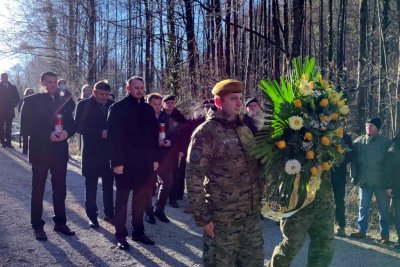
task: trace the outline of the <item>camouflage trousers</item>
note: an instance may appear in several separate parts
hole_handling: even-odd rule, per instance
[[[315,201],[303,209],[299,211],[292,216],[281,220],[281,229],[284,239],[274,250],[269,266],[272,267],[282,267],[290,266],[293,259],[301,248],[305,240],[307,232],[309,234],[310,240],[308,255],[308,262],[307,266],[314,267],[324,267],[329,265],[333,257],[334,239],[334,207],[333,200],[327,199],[329,201],[320,201],[316,197]],[[333,196],[329,195],[327,197],[331,198]]]
[[[203,262],[206,267],[216,266],[220,267],[224,266],[229,267],[239,266],[254,267],[263,266],[264,264],[263,239],[261,227],[261,222],[259,214],[255,214],[240,221],[229,225],[223,224],[225,225],[214,223],[214,228],[215,237],[211,238],[204,233]]]

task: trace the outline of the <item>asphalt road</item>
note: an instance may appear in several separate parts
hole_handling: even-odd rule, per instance
[[[79,171],[79,162],[71,160],[68,167],[67,184],[68,191],[66,205],[69,226],[78,234],[72,237],[66,237],[53,231],[52,214],[52,197],[51,186],[49,178],[46,187],[44,205],[45,230],[49,239],[46,243],[35,240],[30,224],[30,201],[31,179],[30,166],[26,157],[17,150],[0,148],[0,266],[175,266],[201,266],[202,240],[201,231],[193,222],[190,216],[182,211],[187,205],[186,199],[180,202],[181,206],[178,210],[167,206],[166,213],[172,222],[167,224],[157,221],[156,225],[145,224],[147,234],[156,242],[156,246],[148,246],[140,245],[130,240],[131,248],[129,252],[120,251],[114,244],[113,227],[100,219],[100,228],[97,230],[89,229],[84,209],[84,180]],[[331,266],[400,266],[400,253],[390,247],[378,245],[371,240],[361,242],[346,238],[336,238],[335,243],[335,253]],[[269,260],[275,245],[279,243],[282,237],[278,227],[274,222],[264,219],[263,224],[265,263]],[[307,242],[294,260],[292,266],[307,266]],[[101,197],[98,193],[98,203],[101,208]],[[97,190],[101,193],[101,185]]]

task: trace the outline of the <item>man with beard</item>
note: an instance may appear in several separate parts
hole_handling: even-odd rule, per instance
[[[83,100],[78,103],[76,114],[77,132],[81,134],[83,139],[82,154],[82,174],[85,178],[85,194],[86,198],[85,205],[86,213],[89,219],[89,226],[92,228],[98,228],[99,224],[97,219],[98,215],[98,210],[96,202],[98,178],[102,177],[102,184],[104,211],[105,216],[104,220],[110,223],[114,215],[113,190],[114,176],[110,167],[111,149],[108,138],[107,123],[107,115],[109,107],[115,102],[108,99],[111,88],[109,84],[103,81],[100,81],[95,84],[92,96]]]
[[[153,186],[152,173],[158,169],[158,125],[153,108],[144,101],[144,81],[142,77],[133,76],[127,82],[126,89],[128,94],[125,98],[117,102],[110,107],[108,119],[108,135],[112,149],[111,158],[111,165],[116,176],[116,188],[117,186],[114,223],[115,227],[115,235],[120,249],[125,250],[129,250],[129,245],[126,239],[128,232],[126,228],[127,211],[127,207],[130,191],[133,191],[132,204],[132,218],[131,222],[133,230],[132,235],[133,240],[145,244],[154,245],[153,241],[144,234],[143,216],[148,200],[148,190]]]

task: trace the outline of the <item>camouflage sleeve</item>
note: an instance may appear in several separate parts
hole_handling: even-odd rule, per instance
[[[205,177],[208,169],[211,168],[212,160],[212,134],[199,130],[192,135],[188,150],[187,159],[186,174],[188,195],[191,213],[197,226],[203,226],[212,221],[212,215],[208,208],[206,197],[207,192],[204,184]]]

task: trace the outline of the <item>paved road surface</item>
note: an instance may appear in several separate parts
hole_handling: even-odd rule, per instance
[[[87,224],[84,208],[84,180],[79,171],[79,162],[71,160],[68,167],[67,186],[68,193],[66,204],[67,208],[68,224],[78,234],[73,237],[67,237],[60,235],[52,230],[53,224],[51,218],[52,210],[51,185],[48,180],[46,187],[44,206],[45,231],[47,232],[49,240],[45,242],[36,241],[30,226],[30,201],[31,179],[30,167],[26,157],[16,150],[0,148],[0,266],[175,266],[201,266],[202,237],[200,229],[196,227],[189,215],[182,212],[187,203],[181,200],[181,209],[166,208],[167,215],[171,220],[171,224],[164,224],[158,221],[156,225],[145,224],[147,234],[156,242],[156,246],[143,246],[128,240],[132,247],[129,252],[120,251],[114,244],[113,227],[101,220],[99,230],[90,229]],[[400,266],[400,253],[392,249],[384,246],[378,246],[371,241],[363,243],[346,238],[335,239],[335,254],[331,266],[385,266]],[[267,262],[274,247],[282,238],[278,227],[275,223],[265,219],[263,223],[265,244],[264,248]],[[306,244],[293,262],[292,266],[306,266],[306,261]],[[101,196],[98,200],[101,207]]]

